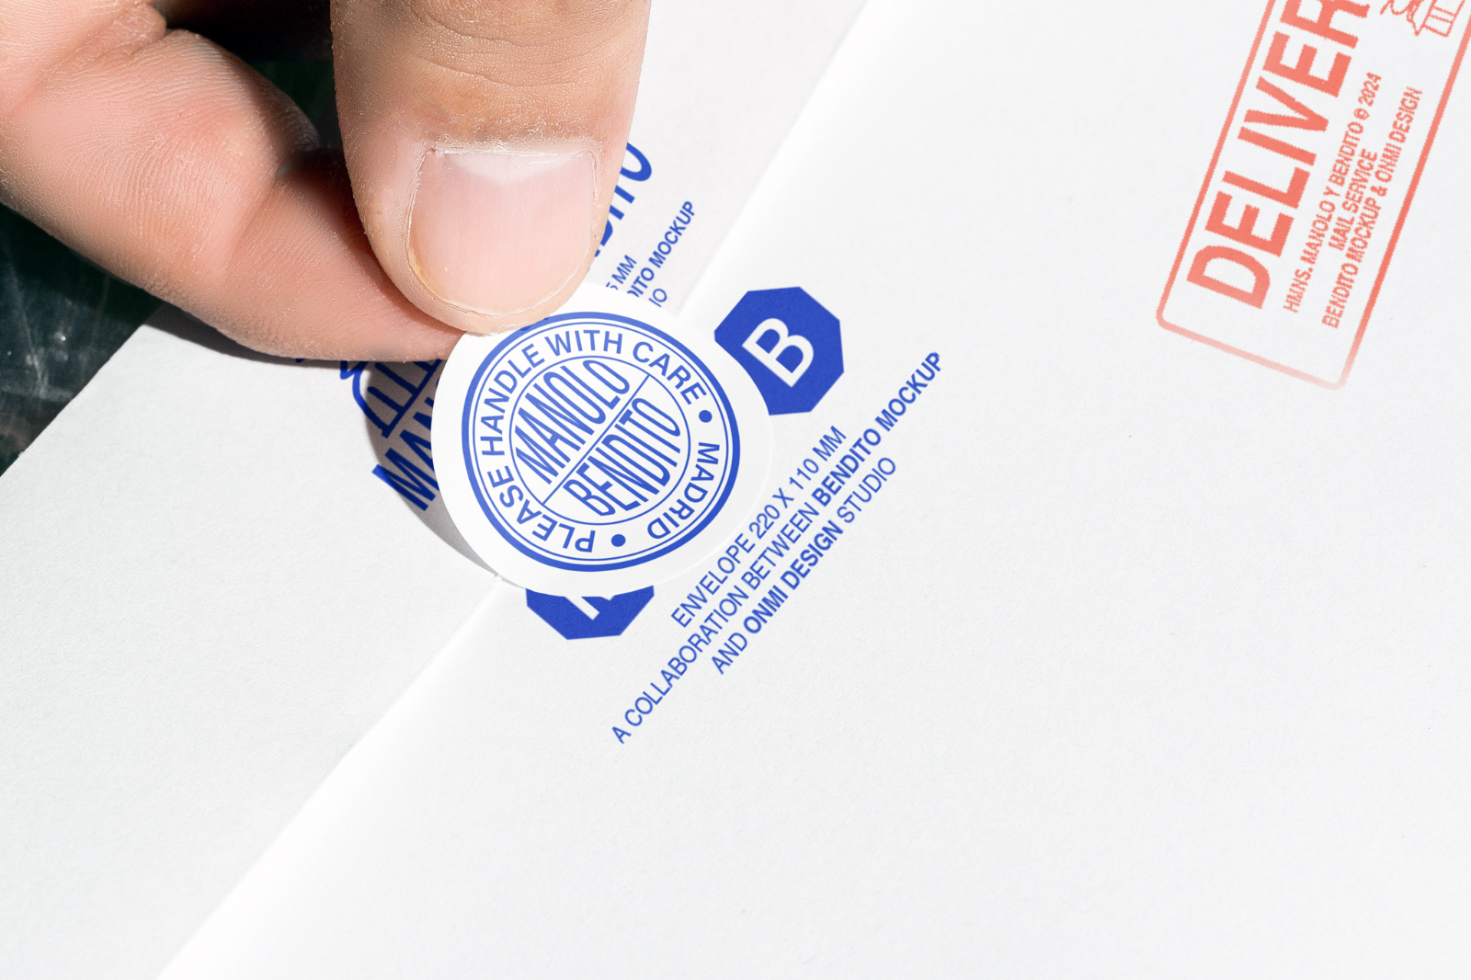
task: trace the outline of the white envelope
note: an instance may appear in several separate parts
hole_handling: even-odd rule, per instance
[[[351,750],[165,973],[170,978],[249,976],[1285,976],[1454,975],[1467,958],[1466,736],[1467,524],[1460,501],[1468,455],[1463,263],[1471,116],[1450,98],[1347,385],[1335,392],[1161,328],[1155,318],[1226,122],[1285,14],[1315,16],[1313,0],[1227,7],[1061,5],[1013,7],[877,0],[866,9],[754,197],[680,313],[685,331],[716,331],[753,291],[799,288],[841,322],[842,372],[808,410],[775,415],[769,522],[756,513],[728,556],[662,584],[617,635],[565,640],[519,589],[497,583],[379,723]],[[418,522],[399,522],[428,567],[483,587],[487,578]],[[1335,15],[1396,21],[1417,38],[1463,43],[1465,23],[1441,37],[1393,6]],[[570,605],[590,624],[624,607],[585,596]],[[384,576],[387,547],[360,560]],[[159,455],[160,488],[180,466]]]
[[[811,412],[777,416],[773,486],[812,503],[808,458],[825,478],[841,467],[824,436],[879,434],[862,474],[887,457],[894,466],[849,523],[837,514],[851,480],[798,540],[823,552],[794,589],[769,576],[681,673],[691,627],[678,623],[715,564],[663,585],[620,638],[561,640],[504,585],[333,776],[168,973],[169,979],[263,976],[1078,976],[1169,977],[1454,975],[1468,959],[1464,772],[1468,765],[1466,430],[1465,254],[1471,115],[1452,97],[1348,385],[1334,392],[1161,329],[1154,316],[1263,15],[1262,6],[961,5],[880,0],[868,8],[728,243],[683,311],[686,330],[713,330],[750,290],[800,286],[841,319],[844,374]],[[775,584],[786,598],[756,616]]]
[[[352,745],[376,722],[473,611],[496,579],[463,554],[416,449],[427,446],[426,386],[439,365],[302,365],[254,356],[175,312],[163,311],[133,337],[0,481],[0,783],[0,977],[154,977],[251,866]],[[791,125],[859,6],[858,0],[831,0],[788,11],[783,3],[659,7],[653,14],[638,111],[614,216],[592,276],[611,280],[629,253],[645,262],[683,213],[684,228],[655,282],[669,308],[680,305]]]

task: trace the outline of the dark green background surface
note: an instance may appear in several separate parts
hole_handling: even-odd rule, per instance
[[[160,303],[155,297],[106,273],[7,208],[0,206],[0,472],[8,467]],[[260,61],[254,66],[294,98],[311,119],[319,119],[332,107],[333,91],[330,61]]]

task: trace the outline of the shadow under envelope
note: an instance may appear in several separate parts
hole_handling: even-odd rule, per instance
[[[350,382],[351,394],[362,413],[375,459],[371,474],[385,484],[383,492],[396,492],[407,507],[438,537],[474,563],[494,573],[472,549],[456,529],[442,500],[432,457],[430,431],[436,386],[444,361],[398,363],[297,361],[264,354],[241,346],[195,318],[175,308],[166,305],[146,321],[150,326],[189,342],[229,356],[269,363],[293,365],[305,370],[330,370],[335,366],[341,380]]]
[[[148,321],[152,327],[226,355],[316,371],[336,370],[340,379],[349,384],[351,395],[363,417],[375,460],[370,475],[383,483],[382,493],[396,493],[413,514],[445,543],[486,571],[497,574],[475,553],[455,527],[444,504],[432,454],[431,433],[437,386],[444,364],[443,360],[410,363],[293,361],[259,353],[239,345],[185,313],[166,306]],[[651,600],[655,588],[649,586],[613,596],[562,596],[528,592],[528,607],[567,639],[619,636]]]
[[[430,435],[436,387],[444,361],[391,363],[377,362],[340,362],[340,378],[351,382],[352,395],[363,414],[377,463],[371,473],[394,491],[423,523],[446,543],[487,571],[493,571],[471,548],[454,525],[443,502],[432,456]]]

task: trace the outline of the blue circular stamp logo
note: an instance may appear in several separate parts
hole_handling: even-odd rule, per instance
[[[741,465],[741,434],[729,398],[714,374],[691,350],[664,332],[639,320],[611,313],[570,313],[555,316],[510,334],[481,359],[470,378],[459,420],[459,446],[474,497],[487,521],[515,550],[543,565],[565,570],[597,572],[632,568],[669,554],[699,534],[726,505]]]

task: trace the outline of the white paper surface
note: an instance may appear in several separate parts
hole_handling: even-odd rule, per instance
[[[176,333],[144,326],[0,481],[0,573],[6,609],[0,624],[0,786],[0,867],[0,972],[8,977],[145,976],[159,968],[367,727],[377,720],[492,583],[490,576],[447,547],[424,547],[425,527],[370,474],[373,458],[364,423],[335,367],[285,366],[235,349],[177,313],[154,318]]]
[[[0,636],[0,976],[45,979],[155,976],[344,755],[454,633],[495,580],[430,530],[449,538],[427,460],[427,385],[438,365],[301,365],[253,357],[166,311],[136,335],[0,481],[0,593],[6,596]],[[804,101],[859,3],[835,0],[794,13],[797,35],[769,35],[775,4],[672,7],[655,13],[634,135],[652,167],[610,243],[650,250],[684,201],[698,202],[698,219],[661,272],[672,305],[718,243]]]
[[[864,0],[809,0],[796,4],[769,0],[740,3],[671,3],[652,6],[647,46],[630,143],[643,154],[643,162],[630,152],[612,204],[620,215],[609,215],[609,234],[586,279],[652,299],[661,290],[665,309],[678,310],[733,222],[813,89]]]
[[[1245,976],[1456,976],[1468,960],[1467,717],[1467,410],[1466,257],[1471,115],[1454,95],[1351,384],[1331,393],[1159,330],[1153,315],[1261,8],[1164,4],[998,7],[882,0],[869,7],[684,316],[710,330],[748,289],[799,285],[842,318],[846,373],[812,414],[777,418],[774,474],[800,466],[824,432],[867,427],[931,351],[942,368],[880,444],[895,473],[723,674],[706,648],[677,680],[658,679],[685,634],[668,616],[699,576],[661,590],[621,639],[561,641],[502,585],[421,680],[347,760],[169,971],[168,979],[246,977]],[[623,742],[611,730],[651,680],[669,691]]]

